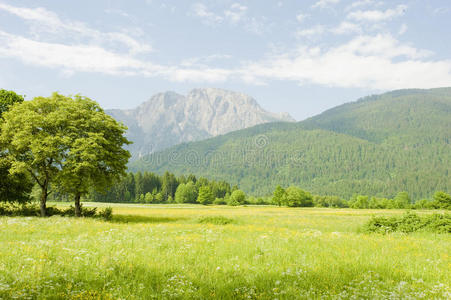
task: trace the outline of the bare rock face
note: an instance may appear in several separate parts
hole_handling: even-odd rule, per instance
[[[215,88],[193,89],[185,96],[172,92],[161,93],[155,95],[135,109],[129,110],[107,110],[106,112],[119,121],[125,124],[128,128],[127,136],[133,143],[129,148],[132,154],[132,159],[136,159],[142,156],[183,142],[196,141],[264,123],[285,121],[290,122],[295,120],[287,113],[277,114],[268,112],[261,108],[253,98],[244,94]]]

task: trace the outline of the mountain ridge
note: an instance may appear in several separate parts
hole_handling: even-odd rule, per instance
[[[196,141],[223,134],[240,129],[251,127],[258,124],[279,121],[294,122],[293,118],[287,114],[281,114],[271,113],[260,107],[255,99],[243,93],[234,92],[221,89],[209,88],[191,90],[186,96],[171,91],[162,93],[158,93],[134,109],[122,110],[115,109],[105,111],[117,120],[122,122],[129,128],[127,134],[129,139],[134,142],[129,148],[135,158],[158,151],[183,142]]]

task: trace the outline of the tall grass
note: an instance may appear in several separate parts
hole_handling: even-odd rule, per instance
[[[409,234],[396,233],[384,235],[357,233],[358,229],[372,217],[374,210],[292,209],[269,207],[133,206],[119,205],[113,207],[114,214],[112,222],[90,219],[52,217],[44,219],[32,217],[0,217],[0,298],[43,299],[176,299],[235,298],[240,299],[353,298],[449,298],[451,277],[451,238],[449,234],[434,234],[425,232]],[[403,211],[383,211],[386,216],[402,215]]]

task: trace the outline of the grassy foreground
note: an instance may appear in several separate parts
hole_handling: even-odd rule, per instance
[[[46,219],[26,217],[0,217],[0,298],[41,299],[192,299],[218,298],[223,299],[260,299],[327,298],[339,299],[358,298],[433,298],[451,298],[451,235],[426,233],[380,235],[359,233],[358,229],[373,215],[393,215],[404,213],[400,211],[326,209],[302,209],[267,207],[207,207],[184,205],[114,205],[114,218],[112,222],[89,219],[51,217]]]

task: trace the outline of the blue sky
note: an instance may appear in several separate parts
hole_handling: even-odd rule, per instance
[[[171,1],[144,0],[48,1],[14,1],[0,0],[0,88],[11,89],[30,98],[37,96],[46,96],[55,91],[67,94],[80,93],[97,101],[105,108],[133,108],[156,93],[170,90],[183,93],[197,87],[217,87],[244,92],[254,97],[266,109],[276,112],[285,111],[300,120],[342,103],[355,100],[359,97],[395,89],[451,86],[451,4],[449,0],[437,1],[410,0],[400,1],[355,0],[273,1]]]

